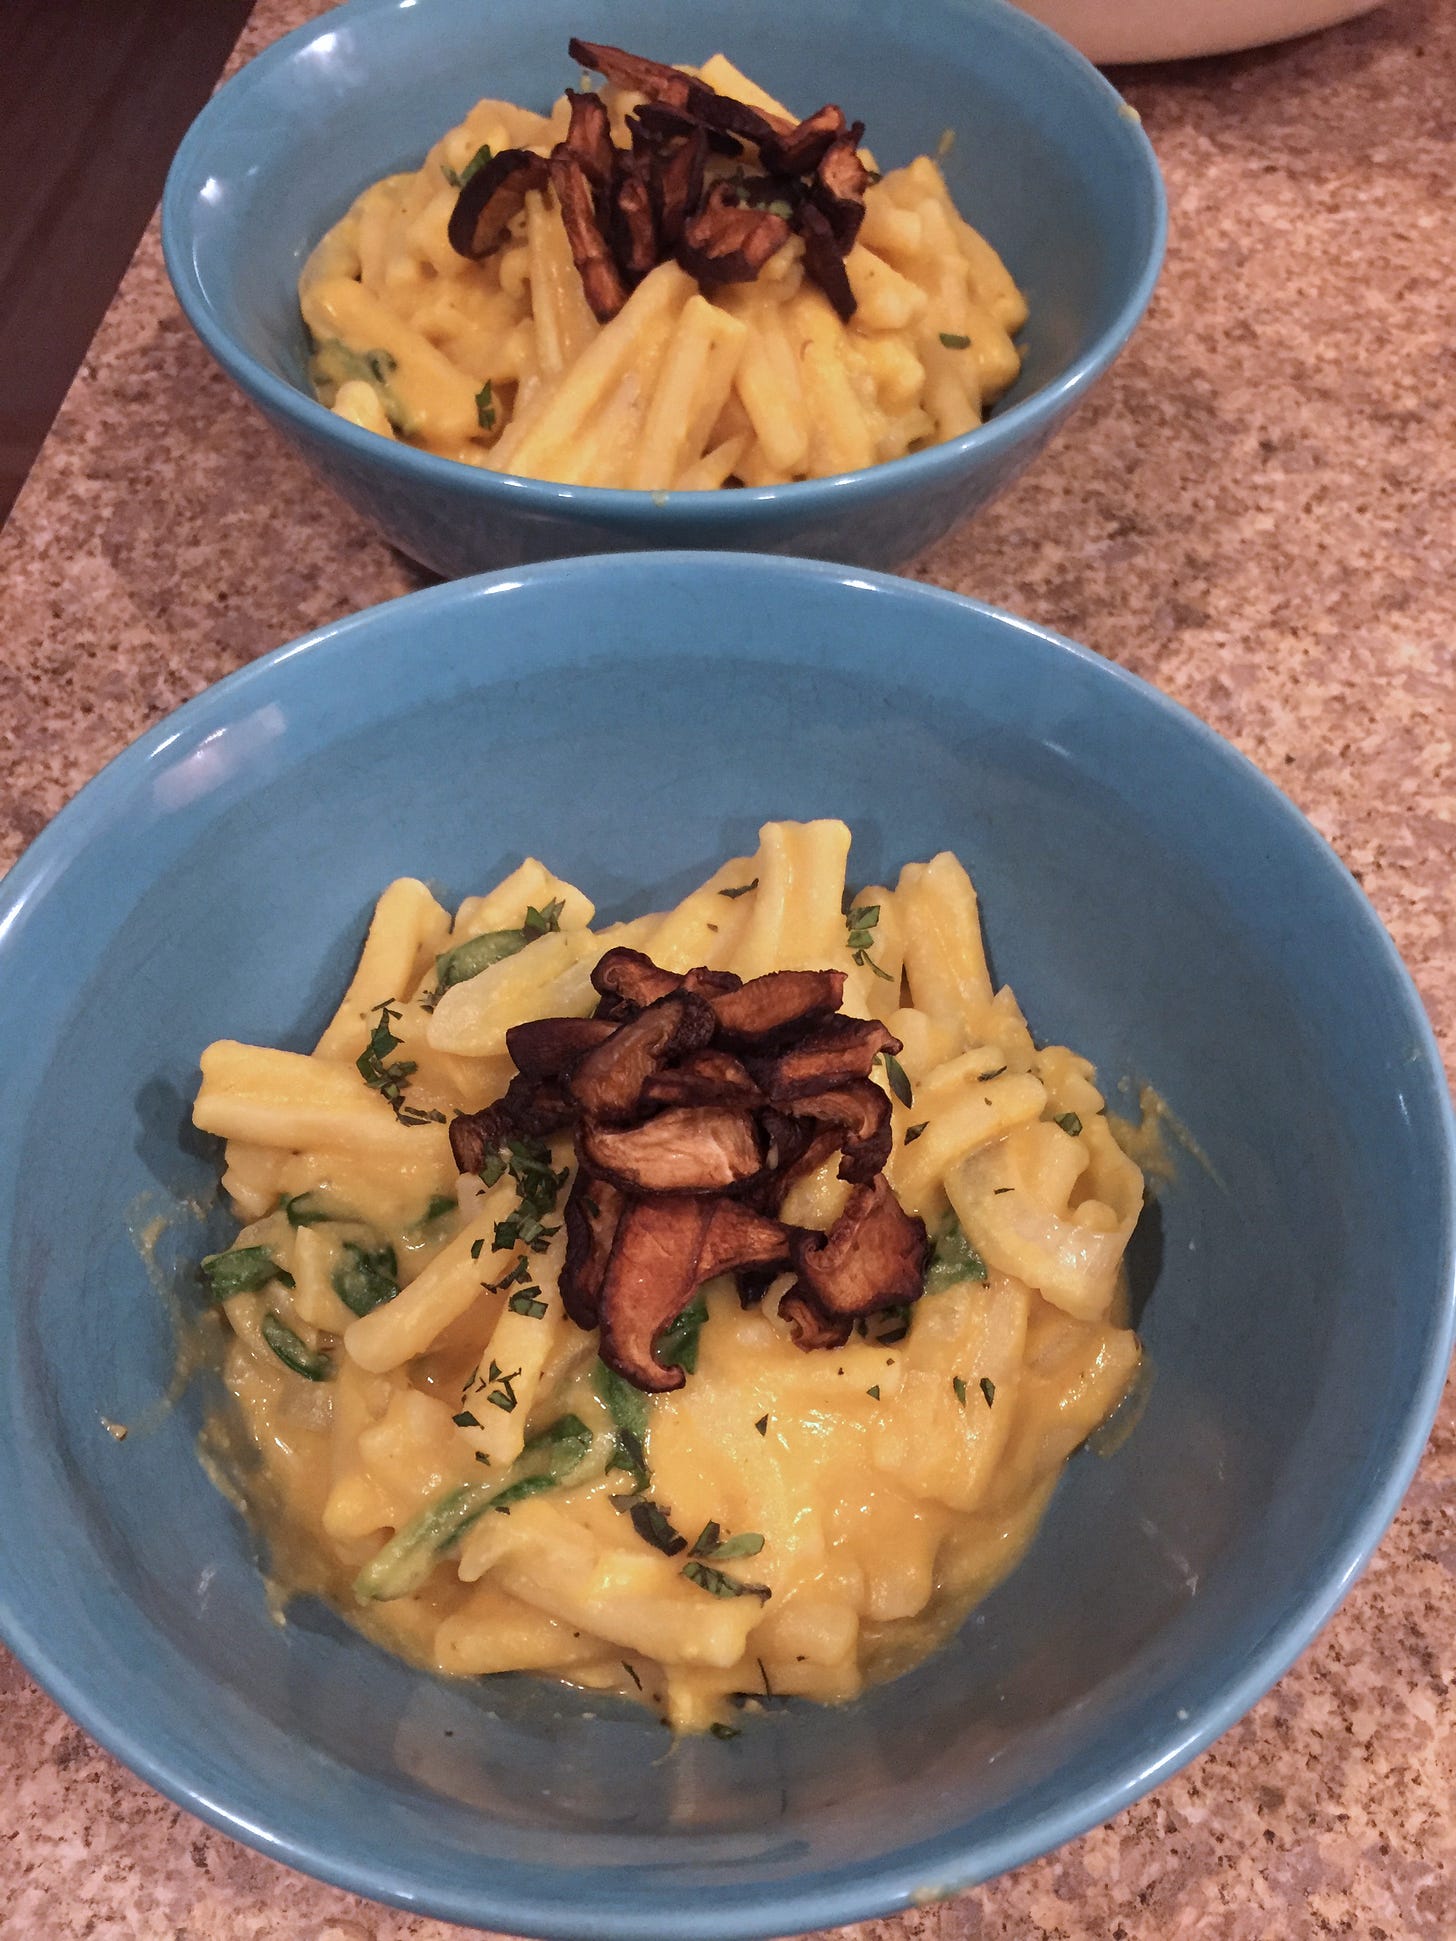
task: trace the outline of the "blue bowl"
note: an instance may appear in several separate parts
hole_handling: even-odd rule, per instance
[[[1437,1053],[1410,980],[1353,879],[1291,804],[1218,737],[1137,679],[1027,624],[923,586],[796,561],[671,554],[562,563],[432,590],[344,620],[220,682],[125,752],[58,817],[0,889],[0,1065],[8,1080],[0,1152],[0,1628],[22,1660],[87,1730],[173,1799],[270,1855],[367,1895],[460,1922],[573,1941],[705,1941],[830,1927],[941,1895],[1020,1863],[1127,1806],[1240,1717],[1329,1617],[1397,1507],[1431,1422],[1453,1333],[1453,1122]],[[747,1722],[739,1740],[679,1743],[639,1712],[520,1678],[445,1683],[397,1663],[314,1603],[274,1626],[247,1529],[197,1465],[205,1384],[159,1410],[173,1367],[173,1324],[128,1231],[173,1214],[152,1272],[166,1290],[226,1226],[185,1211],[214,1192],[217,1152],[188,1129],[199,1048],[221,1034],[306,1048],[331,1012],[379,887],[414,872],[458,895],[492,882],[528,848],[589,889],[609,919],[675,898],[771,816],[843,815],[855,829],[858,881],[950,846],[980,887],[994,962],[1042,1034],[1087,1050],[1108,1082],[1151,1080],[1195,1138],[1140,1229],[1133,1274],[1154,1378],[1142,1422],[1113,1457],[1076,1456],[1028,1559],[935,1658],[842,1710],[796,1705]],[[99,1418],[141,1424],[117,1445]]]
[[[167,265],[183,309],[214,358],[328,484],[402,550],[445,577],[587,552],[694,546],[801,554],[894,568],[1000,492],[1039,451],[1124,345],[1147,303],[1161,262],[1166,212],[1155,160],[1135,115],[1067,44],[1000,0],[908,0],[847,11],[840,0],[799,0],[766,16],[761,0],[622,0],[592,21],[577,0],[540,0],[508,12],[470,0],[354,0],[278,42],[217,93],[183,142],[169,176],[162,214]],[[829,94],[864,116],[880,164],[895,167],[955,132],[944,168],[957,203],[1004,255],[1032,305],[1023,374],[984,426],[948,444],[866,471],[780,487],[683,495],[582,488],[494,475],[365,433],[327,412],[310,395],[296,285],[305,254],[369,182],[417,163],[431,144],[485,93],[544,108],[572,78],[567,39],[592,29],[654,57],[699,61],[720,48],[790,102],[815,107]]]

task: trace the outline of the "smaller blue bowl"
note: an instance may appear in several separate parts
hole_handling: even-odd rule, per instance
[[[1001,0],[916,0],[846,11],[841,0],[804,0],[774,12],[769,36],[760,0],[618,0],[594,25],[577,0],[539,0],[508,15],[470,0],[355,0],[279,41],[218,92],[186,136],[168,176],[162,242],[181,307],[218,363],[324,480],[400,549],[445,577],[581,553],[666,547],[786,552],[869,566],[896,567],[1002,491],[1042,448],[1125,344],[1148,302],[1162,258],[1166,208],[1155,159],[1138,122],[1113,89],[1067,44]],[[720,49],[790,102],[815,106],[829,94],[866,117],[876,159],[893,168],[955,136],[942,165],[956,203],[1003,254],[1030,302],[1022,375],[985,425],[951,442],[869,470],[777,487],[679,495],[567,486],[488,473],[365,433],[325,410],[311,395],[296,283],[307,252],[371,181],[417,164],[430,145],[485,93],[544,109],[571,79],[567,39],[590,30],[657,57],[698,62]]]

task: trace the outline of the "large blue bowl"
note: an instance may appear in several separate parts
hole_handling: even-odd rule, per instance
[[[800,562],[671,554],[562,563],[433,590],[345,620],[222,681],[125,752],[62,813],[0,888],[0,1283],[0,1629],[23,1660],[85,1728],[178,1802],[273,1856],[366,1894],[459,1921],[573,1941],[686,1941],[785,1934],[902,1908],[1014,1866],[1128,1805],[1236,1720],[1330,1616],[1396,1508],[1428,1431],[1452,1338],[1453,1139],[1445,1082],[1420,1005],[1386,935],[1343,865],[1278,792],[1213,733],[1133,677],[1025,623],[922,586]],[[1133,1278],[1154,1379],[1143,1420],[1114,1457],[1075,1457],[1029,1558],[929,1663],[842,1710],[795,1705],[747,1723],[740,1739],[677,1744],[641,1713],[518,1678],[448,1684],[403,1667],[313,1604],[274,1626],[248,1531],[196,1462],[205,1387],[158,1412],[173,1367],[173,1324],[131,1237],[170,1211],[157,1277],[222,1236],[183,1210],[214,1191],[217,1152],[187,1125],[199,1049],[219,1034],[306,1048],[332,1010],[379,887],[409,871],[459,894],[487,885],[529,849],[589,889],[609,918],[674,898],[772,816],[848,818],[860,881],[951,846],[980,886],[994,961],[1041,1034],[1088,1050],[1107,1082],[1151,1080],[1195,1139],[1143,1221]],[[99,1418],[142,1424],[118,1445]]]
[[[1044,445],[1125,343],[1148,301],[1161,260],[1166,215],[1158,169],[1135,115],[1071,47],[1001,0],[893,0],[847,9],[842,1],[624,0],[585,15],[579,0],[541,0],[509,9],[469,0],[354,0],[273,46],[214,96],[181,146],[167,183],[162,230],[169,270],[183,308],[211,354],[320,475],[404,551],[446,577],[591,551],[693,546],[798,553],[872,566],[898,566],[1004,488]],[[366,433],[325,411],[310,395],[296,285],[305,254],[369,182],[417,164],[431,143],[486,93],[545,108],[575,76],[565,50],[572,33],[595,34],[661,58],[699,62],[718,48],[805,112],[831,96],[866,119],[877,161],[893,167],[955,135],[943,167],[958,204],[1004,255],[1032,305],[1023,374],[986,425],[948,444],[872,470],[778,488],[671,495],[562,486],[482,472]]]

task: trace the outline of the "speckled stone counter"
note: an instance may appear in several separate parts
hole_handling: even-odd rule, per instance
[[[1448,1052],[1456,1048],[1456,571],[1456,340],[1452,328],[1451,184],[1456,160],[1456,10],[1436,0],[1400,0],[1361,22],[1278,50],[1120,77],[1160,152],[1173,208],[1169,264],[1149,317],[1126,355],[1065,435],[990,513],[917,564],[917,574],[1060,628],[1146,676],[1233,739],[1309,813],[1362,881],[1415,973]],[[172,304],[154,231],[146,237],[0,545],[0,864],[8,864],[85,778],[168,709],[251,657],[321,622],[416,586],[420,576],[314,484],[214,370]],[[1409,1498],[1366,1575],[1318,1643],[1236,1729],[1148,1800],[1057,1854],[946,1905],[854,1930],[856,1941],[1149,1941],[1350,1935],[1370,1941],[1456,1936],[1456,1419],[1448,1405]],[[45,1941],[442,1941],[453,1929],[367,1904],[284,1871],[180,1813],[99,1752],[0,1653],[0,1934]],[[264,0],[239,52],[252,53],[311,10],[307,0]]]

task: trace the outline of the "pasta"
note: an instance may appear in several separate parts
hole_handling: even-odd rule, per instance
[[[574,484],[666,491],[775,484],[874,466],[969,431],[1017,377],[1027,305],[997,253],[957,212],[937,164],[926,155],[879,178],[865,172],[853,141],[841,141],[867,187],[848,197],[842,269],[830,250],[831,294],[808,272],[820,260],[769,204],[752,207],[784,235],[754,274],[714,269],[678,248],[593,307],[545,160],[574,130],[570,96],[545,116],[487,99],[437,142],[418,168],[368,187],[310,254],[299,283],[300,306],[315,348],[309,371],[319,400],[356,426],[483,469]],[[514,216],[477,259],[452,244],[452,219],[481,166],[514,153],[537,163]],[[698,70],[647,68],[793,126],[791,117],[719,54]],[[644,94],[614,82],[601,95],[621,156],[631,148]],[[744,161],[709,157],[707,183],[752,183]]]
[[[269,1482],[274,1534],[306,1562],[299,1582],[328,1595],[390,1648],[446,1674],[530,1671],[650,1703],[677,1730],[728,1730],[734,1696],[768,1693],[839,1702],[923,1656],[1017,1561],[1067,1457],[1124,1398],[1140,1363],[1137,1337],[1118,1317],[1121,1259],[1143,1201],[1143,1174],[1114,1140],[1090,1064],[1065,1047],[1036,1048],[1010,990],[992,986],[970,878],[947,853],[844,901],[849,829],[824,821],[765,825],[756,855],[729,860],[673,910],[599,928],[589,899],[533,859],[450,917],[424,885],[404,879],[383,892],[347,995],[311,1054],[219,1042],[204,1051],[194,1122],[228,1142],[224,1183],[244,1227],[204,1268],[231,1330],[224,1377]],[[740,1085],[781,1103],[772,1146],[740,1188],[667,1191],[620,1156],[642,1132],[714,1107],[681,1105],[693,1085]],[[644,1207],[652,1218],[793,1234],[793,1270],[709,1274],[697,1297],[687,1284],[634,1351],[620,1316],[661,1290],[626,1287],[617,1265]],[[857,1205],[873,1203],[912,1242],[914,1286],[889,1303],[883,1274],[859,1309],[836,1307],[823,1270]],[[600,1331],[582,1324],[580,1226],[602,1217],[587,1193],[622,1200],[597,1296]],[[576,1118],[534,1137],[520,1129],[557,1084],[571,1091]],[[830,1131],[834,1083],[885,1135]],[[881,1273],[866,1225],[844,1259],[844,1275]],[[824,1077],[829,1063],[877,1047],[870,1076]],[[805,1338],[804,1317],[839,1330],[828,1348]],[[791,1151],[798,1124],[817,1126],[822,1146]],[[763,1167],[779,1167],[774,1200],[762,1197]]]

